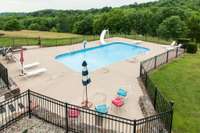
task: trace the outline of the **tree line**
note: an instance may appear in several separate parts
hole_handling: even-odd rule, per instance
[[[87,35],[92,34],[99,34],[104,28],[109,29],[111,33],[116,34],[120,33],[125,34],[139,34],[144,35],[157,36],[166,39],[186,38],[190,38],[194,41],[200,42],[200,0],[158,0],[160,1],[140,4],[134,3],[134,4],[117,8],[106,7],[101,9],[79,10],[46,10],[29,13],[4,13],[0,15],[0,29],[3,30],[10,30],[8,31],[25,29],[34,30],[48,31],[59,32],[68,32]]]

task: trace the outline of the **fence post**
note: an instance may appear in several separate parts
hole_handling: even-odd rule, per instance
[[[173,101],[170,101],[171,107],[171,117],[170,126],[169,133],[173,132],[172,131],[173,118],[173,115],[174,103]]]
[[[176,59],[178,56],[178,50],[179,48],[177,46],[176,53]]]
[[[155,60],[154,69],[156,69],[157,65],[157,56],[155,56]]]
[[[29,110],[28,108],[29,120],[31,117],[31,103],[30,94],[30,90],[28,88],[28,106]]]
[[[65,118],[66,116],[65,121],[65,132],[68,133],[68,103],[65,103]]]
[[[15,40],[16,39],[12,38],[12,45],[14,48],[15,44]]]
[[[145,86],[147,89],[147,84],[148,80],[147,82],[148,78],[148,75],[146,71],[145,72]]]
[[[136,133],[136,120],[134,120],[134,128],[133,133]]]
[[[70,44],[72,44],[72,38],[70,38]]]
[[[142,75],[142,63],[140,63],[140,78]]]
[[[155,90],[154,101],[153,105],[155,110],[156,110],[156,102],[157,94],[158,90],[156,86]]]
[[[169,51],[167,51],[167,58],[166,56],[167,60],[166,58],[166,63],[168,63],[169,57]]]

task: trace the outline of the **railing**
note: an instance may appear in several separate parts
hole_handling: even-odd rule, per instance
[[[0,37],[0,45],[3,46],[8,47],[12,46],[13,47],[28,46],[39,45],[45,47],[56,46],[69,45],[79,43],[85,41],[83,40],[91,41],[98,40],[99,38],[99,36],[95,35],[81,36],[81,35],[76,37],[62,38],[55,38],[51,39],[43,38],[14,38],[4,37]]]
[[[153,70],[157,68],[162,65],[167,63],[173,59],[178,57],[184,53],[184,49],[179,48],[175,48],[159,55],[146,60],[140,63],[140,76],[143,83],[150,98],[156,112],[160,114],[159,116],[166,115],[168,115],[168,117],[161,117],[159,118],[162,122],[166,129],[170,129],[167,131],[171,131],[172,126],[173,112],[173,102],[168,101],[162,94],[159,90],[159,89],[153,82],[149,77],[148,73]],[[156,120],[158,120],[157,118]],[[163,113],[164,112],[166,113]]]
[[[0,62],[0,88],[5,88],[5,87],[9,88],[9,84],[8,73],[7,68],[5,68]]]
[[[29,112],[28,103],[28,95],[27,91],[23,93],[22,93],[19,95],[9,99],[0,103],[0,130],[6,129],[8,126],[14,123],[18,120],[19,120],[24,117],[27,116],[28,112]]]
[[[133,120],[120,117],[109,114],[104,114],[96,112],[96,111],[84,108],[57,100],[40,94],[29,90],[18,95],[4,102],[0,103],[0,130],[6,131],[9,125],[27,116],[30,118],[33,116],[63,129],[67,132],[70,131],[77,133],[92,133],[96,132],[115,133],[151,133],[162,132],[166,131],[171,132],[171,122],[173,114],[172,110],[152,116],[144,118],[137,120]],[[166,125],[162,124],[164,119]],[[4,109],[1,108],[4,107]]]

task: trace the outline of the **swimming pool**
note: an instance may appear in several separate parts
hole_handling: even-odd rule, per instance
[[[149,49],[139,46],[138,46],[135,44],[130,44],[122,42],[113,42],[105,45],[100,45],[96,47],[88,48],[76,51],[66,53],[58,55],[55,58],[57,61],[62,63],[66,66],[77,72],[81,72],[82,70],[82,65],[81,65],[84,59],[87,61],[88,65],[88,70],[90,71],[94,71],[101,68],[117,62],[129,59],[135,57],[140,54],[145,52],[149,51]]]

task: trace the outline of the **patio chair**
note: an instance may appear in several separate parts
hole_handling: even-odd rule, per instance
[[[121,108],[124,104],[124,102],[122,98],[118,97],[117,97],[113,99],[112,102],[112,108],[115,107],[117,113],[119,113]]]
[[[26,71],[23,73],[26,73],[22,76],[25,77],[30,77],[38,75],[43,73],[47,71],[47,69],[45,68],[42,68],[38,69],[30,71]]]
[[[79,109],[75,107],[72,107],[67,110],[68,114],[69,123],[70,127],[76,128],[78,128],[73,126],[78,126],[80,124],[81,118],[81,113]]]
[[[107,114],[108,113],[109,107],[105,104],[100,104],[102,105],[97,105],[96,104],[95,109],[98,113]]]
[[[119,88],[118,93],[117,91],[117,96],[121,98],[123,98],[121,99],[125,102],[127,99],[127,94],[128,92],[123,88]]]
[[[96,105],[95,107],[95,111],[99,113],[96,115],[95,116],[95,125],[97,126],[101,126],[99,127],[103,126],[103,117],[102,116],[108,113],[109,107],[105,104],[99,104],[101,105]]]
[[[178,47],[182,47],[182,44],[177,45],[177,43],[178,42],[174,41],[169,45],[171,46],[167,46],[166,49],[168,50],[172,50]]]
[[[12,62],[16,62],[16,57],[12,54],[14,53],[8,52],[10,53],[6,53],[5,58],[7,61],[7,63]]]

